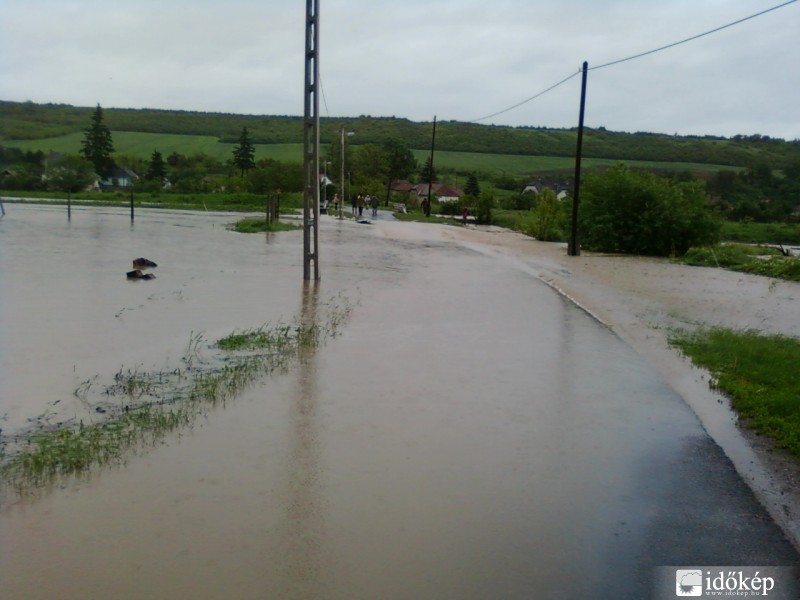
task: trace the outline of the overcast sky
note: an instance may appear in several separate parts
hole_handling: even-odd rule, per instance
[[[320,0],[321,116],[398,116],[416,121],[447,120],[471,121],[501,111],[578,72],[584,59],[592,67],[667,45],[781,4],[779,0]],[[305,0],[2,0],[0,27],[0,99],[90,106],[174,109],[249,114],[302,115]],[[800,1],[684,45],[588,73],[586,125],[614,130],[706,135],[762,134],[791,140],[800,138]],[[479,122],[486,124],[565,127],[577,126],[581,77],[576,76],[554,90],[511,111]]]

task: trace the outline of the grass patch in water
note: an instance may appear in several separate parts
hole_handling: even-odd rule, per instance
[[[109,386],[100,385],[97,377],[86,380],[74,392],[87,405],[91,394],[104,400],[95,407],[100,419],[97,423],[66,424],[38,429],[9,438],[0,438],[0,483],[20,493],[45,485],[60,477],[83,473],[96,466],[120,463],[132,448],[155,444],[167,434],[180,427],[191,426],[199,416],[206,414],[209,408],[233,398],[259,378],[276,370],[288,368],[303,350],[316,348],[328,337],[334,335],[352,310],[346,300],[343,306],[336,305],[329,309],[324,323],[266,326],[227,336],[214,345],[222,355],[216,357],[216,367],[209,367],[200,359],[199,346],[203,336],[192,334],[183,361],[187,368],[164,372],[144,373],[134,369],[119,369]]]
[[[299,225],[276,222],[269,223],[263,218],[245,218],[234,223],[231,227],[232,230],[241,233],[253,233],[268,232],[291,231],[303,228]]]
[[[259,328],[237,331],[217,341],[217,347],[226,351],[258,350],[263,349],[280,351],[288,347],[306,347],[315,345],[321,333],[326,333],[315,326],[304,326],[296,323],[295,325],[281,325],[270,327],[264,326]]]
[[[674,337],[670,342],[677,347],[696,364],[707,369],[714,378],[712,385],[730,397],[732,406],[739,414],[745,425],[775,441],[778,446],[786,449],[796,457],[800,457],[800,346],[800,340],[784,336],[769,336],[750,331],[734,331],[716,328]]]

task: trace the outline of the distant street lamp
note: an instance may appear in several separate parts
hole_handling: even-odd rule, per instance
[[[341,191],[339,209],[339,219],[343,219],[343,209],[345,198],[345,182],[344,175],[345,171],[344,167],[345,161],[345,136],[353,136],[355,132],[346,132],[343,127],[341,130],[341,164],[340,183]]]

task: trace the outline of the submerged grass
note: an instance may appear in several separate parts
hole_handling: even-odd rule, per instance
[[[299,225],[276,222],[269,222],[264,218],[245,218],[234,223],[231,227],[232,230],[241,233],[257,233],[266,232],[291,231],[303,228]]]
[[[691,334],[685,334],[674,337],[671,342],[696,364],[709,370],[715,379],[713,385],[730,397],[732,406],[739,414],[745,425],[775,441],[778,446],[786,449],[796,457],[800,457],[800,371],[797,367],[800,362],[800,340],[783,336],[769,336],[750,331],[735,331],[714,328]]]
[[[346,299],[343,304],[330,307],[323,323],[302,323],[270,325],[225,336],[211,347],[218,351],[212,367],[199,358],[199,346],[203,338],[193,332],[184,359],[185,369],[150,373],[121,368],[114,376],[111,385],[101,386],[97,377],[86,380],[75,391],[75,395],[88,404],[92,392],[103,401],[94,406],[100,418],[99,422],[70,424],[48,427],[0,440],[0,483],[19,494],[40,487],[60,477],[83,473],[94,467],[122,462],[130,450],[151,445],[179,427],[189,426],[212,407],[233,398],[259,378],[278,369],[286,369],[306,350],[316,348],[328,337],[336,335],[338,328],[352,311]]]

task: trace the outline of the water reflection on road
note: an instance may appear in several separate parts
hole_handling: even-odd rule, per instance
[[[312,323],[324,305],[345,295],[359,303],[341,334],[314,351],[308,349],[290,372],[273,375],[190,430],[116,468],[4,511],[0,518],[0,579],[9,598],[428,598],[432,599],[539,598],[642,598],[649,593],[649,566],[667,564],[766,564],[795,555],[760,511],[723,457],[714,457],[715,486],[708,490],[706,463],[714,448],[690,410],[627,345],[515,264],[442,239],[429,228],[410,224],[322,222],[322,282],[303,285],[299,237],[284,236],[269,244],[208,226],[207,216],[179,217],[180,227],[168,217],[142,218],[129,235],[99,216],[91,236],[75,235],[82,213],[68,227],[33,209],[15,220],[31,218],[37,248],[15,248],[11,263],[2,259],[3,276],[32,259],[47,275],[39,280],[49,290],[56,282],[89,307],[70,314],[76,329],[53,325],[52,342],[70,353],[63,336],[88,328],[92,344],[109,335],[115,341],[83,359],[40,349],[58,365],[47,389],[69,391],[64,375],[76,362],[90,373],[148,351],[164,360],[191,330],[222,331],[295,315]],[[144,289],[118,281],[117,264],[144,244],[167,264],[150,290],[159,301],[125,298]],[[94,261],[88,281],[76,287],[49,264],[54,239],[73,255]],[[30,291],[23,282],[3,307],[2,326],[16,345],[23,331],[10,323]],[[144,304],[140,320],[118,321],[112,310],[121,304]],[[699,514],[715,524],[713,535],[686,527]],[[0,235],[14,239],[8,219],[0,225]],[[21,399],[4,409],[27,414]],[[137,337],[136,328],[148,326],[148,335]],[[15,378],[16,393],[27,387]]]

